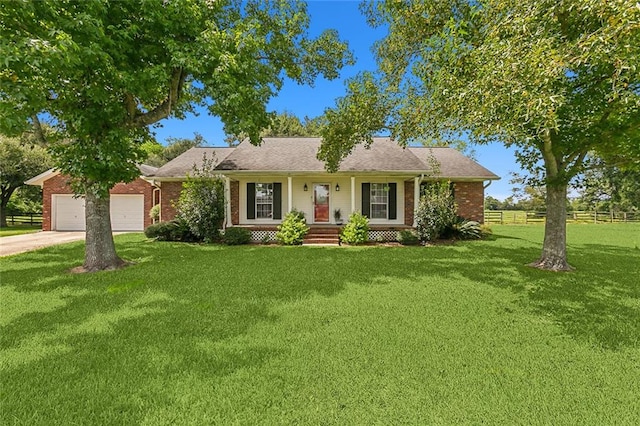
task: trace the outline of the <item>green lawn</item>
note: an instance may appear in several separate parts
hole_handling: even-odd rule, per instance
[[[42,230],[42,225],[12,225],[8,227],[0,227],[0,238],[9,236],[25,234],[38,232]]]
[[[536,271],[523,265],[539,255],[542,226],[494,226],[494,240],[433,247],[221,247],[149,242],[140,233],[116,236],[119,254],[138,263],[121,271],[74,276],[64,272],[81,262],[84,243],[80,242],[1,259],[0,316],[0,424],[167,424],[508,424],[639,424],[640,415],[640,224],[612,225],[568,225],[569,260],[578,271],[561,274]]]

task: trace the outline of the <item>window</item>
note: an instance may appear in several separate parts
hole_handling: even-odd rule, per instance
[[[388,214],[388,202],[389,188],[387,184],[381,183],[371,183],[370,188],[370,207],[371,205],[370,214],[372,219],[387,219]]]
[[[255,187],[256,219],[271,219],[273,216],[273,183],[256,183]]]

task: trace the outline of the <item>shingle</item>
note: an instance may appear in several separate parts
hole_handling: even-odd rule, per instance
[[[500,179],[498,176],[453,148],[443,147],[410,147],[409,149],[427,166],[427,170],[435,177],[450,178],[465,178]]]
[[[142,175],[143,176],[151,176],[159,169],[156,167],[145,164],[138,164],[137,167]]]
[[[184,153],[159,168],[152,176],[157,177],[170,177],[183,178],[188,173],[193,170],[194,166],[201,167],[204,157],[214,160],[214,164],[218,164],[226,158],[235,148],[226,147],[222,148],[218,147],[196,147],[190,149]]]
[[[235,148],[193,148],[160,168],[153,176],[179,178],[183,177],[196,165],[201,166],[202,156],[206,154],[209,159],[215,154],[217,162],[216,170],[231,175],[236,171],[279,172],[325,172],[324,163],[315,158],[321,143],[321,138],[265,138],[260,146],[254,146],[249,141],[245,141]],[[348,172],[389,172],[430,173],[439,178],[499,179],[499,177],[464,155],[452,148],[435,148],[413,147],[403,148],[389,138],[374,138],[373,144],[368,148],[361,144],[355,147],[352,153],[341,163],[339,171]]]

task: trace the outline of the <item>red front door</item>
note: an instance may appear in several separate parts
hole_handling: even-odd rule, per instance
[[[314,222],[329,222],[329,203],[330,185],[326,184],[314,184]]]

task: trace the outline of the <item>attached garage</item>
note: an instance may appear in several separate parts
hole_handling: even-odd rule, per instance
[[[110,201],[111,221],[113,231],[142,231],[144,228],[144,195],[121,195],[113,194]],[[53,230],[62,231],[85,231],[85,221],[84,198],[74,198],[73,195],[63,194],[54,194],[52,202],[52,214]]]
[[[72,189],[68,184],[68,178],[52,169],[25,182],[28,184],[41,186],[43,190],[43,231],[82,231],[86,230],[84,198],[74,198]],[[118,183],[110,190],[110,199],[111,221],[113,231],[141,231],[152,223],[148,213],[153,205],[153,196],[154,186],[142,177],[128,183]],[[156,169],[149,166],[140,166],[141,172],[146,173],[152,173]]]

